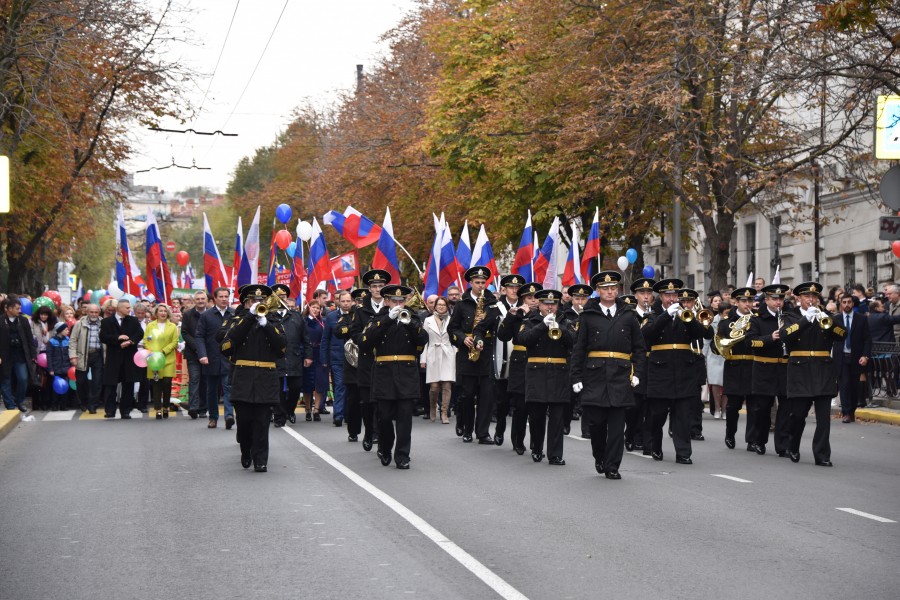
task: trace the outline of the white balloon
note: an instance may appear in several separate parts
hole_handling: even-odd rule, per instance
[[[630,264],[626,256],[620,256],[617,260],[617,265],[620,271],[625,271]]]
[[[113,281],[108,287],[108,292],[114,299],[118,300],[124,295],[124,291],[118,287],[117,282]]]
[[[311,239],[312,233],[312,225],[308,222],[304,221],[300,221],[297,226],[297,234],[300,239],[307,242]]]

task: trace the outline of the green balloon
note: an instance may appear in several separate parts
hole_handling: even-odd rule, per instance
[[[166,363],[166,359],[164,354],[160,352],[152,352],[147,358],[147,364],[149,368],[153,371],[160,371],[164,368]]]
[[[75,390],[77,390],[77,385],[75,380],[68,380],[69,388],[74,391]]]
[[[32,304],[34,310],[45,306],[53,310],[56,308],[56,307],[52,300],[47,297],[42,296],[35,299]]]

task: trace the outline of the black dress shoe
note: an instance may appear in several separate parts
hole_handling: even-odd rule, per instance
[[[531,456],[534,462],[537,463],[541,462],[543,460],[544,456],[542,453],[538,453],[532,452]]]
[[[235,420],[233,416],[226,416],[225,421],[225,426],[226,430],[230,430],[234,425],[235,424]]]
[[[800,456],[799,452],[795,453],[793,452],[789,452],[788,454],[791,461],[797,464],[800,460]]]
[[[501,433],[500,435],[495,435],[493,439],[494,444],[498,446],[502,446],[503,445],[504,437]]]
[[[407,470],[410,468],[410,462],[406,460],[402,460],[404,461],[399,461],[396,465],[396,469]]]
[[[89,409],[88,412],[90,414],[97,414],[97,410],[95,409]]]
[[[652,452],[651,450],[651,456],[654,460],[658,461],[662,461],[663,459],[663,453],[662,451],[656,452]]]
[[[759,455],[765,455],[766,451],[766,449],[765,445],[757,444],[756,443],[756,447],[755,452]]]
[[[125,415],[121,416],[121,419],[131,419],[133,418],[129,415]]]
[[[267,472],[267,466],[265,465],[255,465],[254,467],[254,471],[257,472]]]
[[[642,450],[643,450],[643,446],[640,444],[635,443],[633,446],[633,447],[635,451]]]
[[[547,460],[550,465],[561,466],[565,466],[566,463],[565,460],[559,457],[551,457]]]
[[[275,428],[280,428],[284,427],[286,423],[284,422],[277,421],[273,423]]]
[[[736,445],[735,440],[732,438],[726,438],[725,441],[725,445],[730,449],[734,449]]]
[[[116,415],[112,414],[104,414],[104,419],[114,419]]]
[[[321,420],[320,413],[315,413],[313,416],[313,421],[316,422],[320,422]]]
[[[668,433],[668,437],[672,438],[673,437],[673,433],[671,429],[670,429],[666,432]]]
[[[832,467],[833,467],[833,463],[829,460],[816,460],[815,463],[817,466]]]
[[[605,473],[605,467],[603,462],[601,461],[595,461],[595,469],[597,473],[601,475]]]
[[[352,442],[354,443],[358,441],[358,437],[355,435],[348,435],[348,442]]]
[[[342,427],[343,423],[342,419],[336,419],[332,422],[334,426],[339,428]]]
[[[377,434],[378,433],[373,433],[372,438],[372,443],[377,445],[379,438]]]
[[[392,457],[390,452],[383,452],[379,450],[377,453],[383,466],[389,466],[391,461]]]
[[[644,448],[642,451],[642,455],[646,456],[650,456],[651,454],[651,450],[648,448]]]
[[[251,455],[247,454],[248,455],[242,454],[240,460],[241,466],[245,469],[247,469],[251,466],[252,462]]]
[[[777,456],[780,457],[788,457],[789,455],[787,451],[777,451]]]
[[[605,473],[605,477],[608,479],[615,480],[620,480],[621,476],[617,470],[614,470],[610,469]]]
[[[296,417],[295,413],[292,412],[287,414],[287,420],[292,424],[296,423]]]
[[[198,417],[197,411],[192,409],[189,409],[188,412],[189,417],[192,419],[197,419]]]
[[[306,413],[305,419],[307,422],[311,422],[312,420],[312,414],[310,413]]]
[[[169,413],[168,411],[164,411],[163,413],[163,417],[164,419],[168,419],[169,417]],[[131,418],[130,416],[126,416],[122,418]]]
[[[704,441],[705,437],[701,434],[693,434],[690,436],[691,440],[698,441]]]
[[[162,420],[162,413],[158,411],[156,413],[155,419],[158,420]]]
[[[205,411],[198,411],[198,418],[203,419],[207,419],[207,412]]]
[[[373,444],[371,440],[367,439],[364,438],[363,442],[362,443],[362,447],[364,451],[369,452],[372,448]]]
[[[478,439],[478,444],[483,445],[495,445],[494,441],[491,437],[487,436],[479,438]]]
[[[519,447],[514,447],[515,452],[520,456],[524,454],[525,450],[526,450],[524,446],[517,446]]]
[[[457,424],[455,429],[457,437],[458,436],[459,437],[463,436],[464,431],[462,425],[458,424]]]
[[[676,455],[676,463],[680,464],[684,464],[688,465],[693,464],[691,458],[687,457],[679,456]]]
[[[331,414],[330,411],[327,410],[327,408],[322,408],[319,412],[318,414]]]
[[[473,437],[470,435],[465,435],[462,437],[462,441],[465,443],[470,443],[473,441]]]
[[[570,425],[565,425],[563,429],[563,431],[564,435],[569,435],[570,433]]]
[[[635,447],[633,442],[626,441],[624,446],[626,451],[630,452],[634,450],[634,446]]]
[[[755,452],[757,447],[756,444],[752,443],[751,443],[747,445],[746,451],[749,452]]]

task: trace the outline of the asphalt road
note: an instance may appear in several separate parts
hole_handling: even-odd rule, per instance
[[[724,421],[705,421],[706,442],[694,442],[694,466],[676,465],[669,440],[664,463],[626,454],[621,481],[609,481],[595,474],[588,441],[565,438],[565,468],[539,464],[504,447],[463,444],[450,427],[414,419],[411,471],[386,468],[328,422],[294,424],[296,436],[272,428],[269,473],[242,470],[233,431],[205,429],[205,422],[179,417],[163,421],[44,420],[22,424],[0,443],[0,546],[5,566],[0,572],[0,599],[209,598],[616,598],[897,598],[900,523],[877,521],[871,517],[900,521],[900,427],[832,421],[832,469],[813,466],[811,454],[812,416],[801,449],[801,463],[724,447]]]

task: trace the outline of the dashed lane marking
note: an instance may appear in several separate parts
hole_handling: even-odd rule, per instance
[[[740,483],[752,483],[752,481],[732,476],[723,474],[711,474],[711,476],[720,478]]]
[[[883,523],[896,523],[897,521],[882,517],[869,513],[868,513],[851,508],[841,507],[837,507],[836,510],[842,511],[851,514],[859,516]]]

